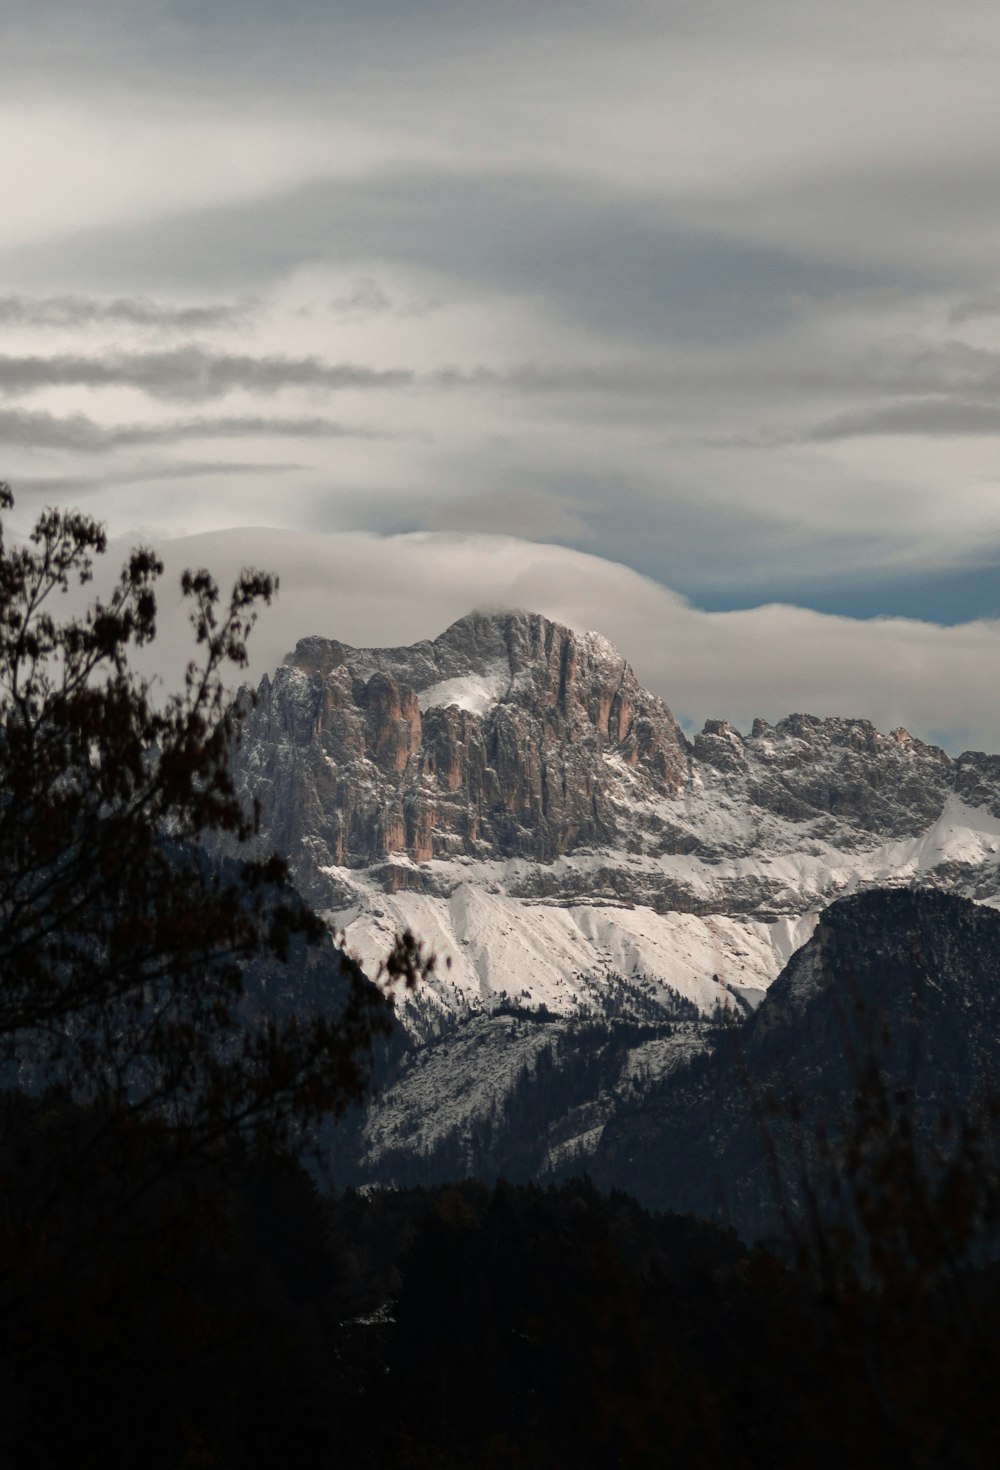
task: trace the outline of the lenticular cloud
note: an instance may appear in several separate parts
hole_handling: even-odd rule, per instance
[[[160,635],[150,657],[168,689],[180,679],[188,647],[176,580],[185,566],[208,566],[224,586],[249,564],[278,573],[281,589],[275,605],[263,614],[251,642],[251,681],[274,668],[301,637],[317,634],[359,646],[400,645],[438,634],[451,622],[473,609],[526,608],[581,630],[597,629],[612,641],[633,666],[641,682],[668,701],[679,720],[698,725],[706,718],[726,718],[746,729],[756,715],[773,721],[790,712],[868,718],[885,731],[899,726],[952,748],[1000,749],[1000,719],[988,670],[996,668],[1000,650],[1000,621],[981,621],[953,627],[902,619],[856,620],[783,605],[707,614],[650,578],[594,555],[505,537],[423,533],[384,537],[363,533],[318,535],[261,529],[239,529],[165,541],[158,546],[167,566],[161,597]],[[127,544],[118,542],[111,555],[123,555]]]

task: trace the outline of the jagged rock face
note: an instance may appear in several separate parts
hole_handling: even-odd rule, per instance
[[[722,774],[725,786],[742,794],[760,810],[798,823],[830,816],[838,825],[884,836],[915,835],[939,817],[947,795],[957,787],[953,765],[943,750],[916,740],[901,728],[883,736],[870,722],[795,714],[772,726],[758,719],[747,739],[725,722],[709,721],[693,745],[696,760]],[[1000,786],[995,784],[990,795],[996,801]]]
[[[689,780],[689,746],[666,706],[640,687],[625,660],[599,635],[577,635],[536,615],[464,617],[436,640],[401,649],[360,650],[319,638],[304,639],[273,677],[261,681],[255,709],[245,700],[246,724],[236,766],[239,783],[261,801],[264,827],[277,847],[290,855],[301,881],[320,865],[363,867],[400,853],[418,863],[459,854],[545,861],[581,846],[614,843],[636,791],[652,799],[678,793]]]
[[[400,929],[412,929],[442,960],[428,986],[399,1002],[402,1019],[416,1041],[512,1001],[560,1018],[613,1014],[630,1022],[674,1014],[679,996],[707,1019],[720,1007],[744,1013],[758,1005],[793,951],[811,935],[818,913],[843,894],[882,886],[933,887],[1000,905],[1000,757],[969,753],[955,759],[899,730],[884,736],[866,721],[793,715],[773,725],[757,720],[748,736],[722,721],[709,721],[691,744],[661,701],[641,688],[624,659],[599,635],[577,635],[535,615],[465,617],[435,640],[399,649],[356,649],[322,638],[307,638],[244,706],[246,719],[234,770],[238,787],[261,804],[261,841],[289,857],[298,887],[330,920],[373,975]],[[419,1077],[382,1119],[409,1129],[420,1102]],[[630,1099],[635,1081],[628,1067],[583,1131],[591,1137],[618,1094]],[[821,1012],[809,1012],[818,1066],[835,1039]],[[639,1117],[624,1148],[640,1160],[647,1123],[659,1137],[659,1123]],[[761,1030],[748,1032],[747,1048],[758,1045],[778,1011],[760,1009]],[[443,1108],[439,1093],[427,1093],[428,1139]],[[868,913],[867,943],[878,953],[877,906]],[[453,1076],[447,1034],[442,1041],[440,1077]],[[691,1132],[687,1159],[693,1169],[704,1142]],[[612,1128],[602,1160],[618,1168]],[[708,1095],[701,1123],[713,1121]]]

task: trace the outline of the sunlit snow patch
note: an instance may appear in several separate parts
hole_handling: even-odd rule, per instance
[[[422,713],[431,708],[453,705],[474,714],[483,715],[508,692],[511,681],[510,669],[506,664],[498,664],[480,674],[471,674],[441,681],[421,691],[418,696],[418,703]]]

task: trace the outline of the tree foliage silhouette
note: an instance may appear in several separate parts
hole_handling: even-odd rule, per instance
[[[104,528],[82,514],[46,510],[24,544],[8,544],[0,530],[0,1081],[5,1088],[2,1185],[18,1175],[11,1161],[43,1117],[74,1116],[73,1140],[52,1195],[109,1167],[107,1149],[155,1152],[159,1171],[178,1160],[212,1156],[232,1141],[265,1153],[283,1149],[323,1116],[335,1115],[364,1094],[370,1043],[389,1026],[387,1005],[351,960],[336,957],[323,925],[291,887],[286,864],[275,855],[239,860],[240,847],[254,834],[256,813],[242,810],[230,778],[230,751],[239,731],[226,677],[247,663],[246,639],[277,583],[262,572],[244,571],[226,601],[206,570],[184,573],[182,591],[190,606],[194,653],[179,691],[164,697],[132,665],[132,656],[156,635],[156,583],[163,566],[150,550],[134,550],[111,590],[78,616],[66,612],[62,594],[93,579],[94,559],[107,550]],[[246,984],[246,966],[278,966],[293,954],[300,969],[324,965],[330,1000],[308,1015],[271,1009]],[[209,858],[206,841],[225,842],[237,857]],[[0,483],[0,512],[14,504],[9,486]]]
[[[364,1099],[375,1045],[391,1029],[391,1006],[293,889],[284,860],[259,851],[256,810],[244,810],[230,775],[241,716],[228,688],[247,661],[247,637],[277,588],[272,576],[245,570],[226,599],[205,569],[184,573],[193,652],[179,691],[167,693],[137,671],[135,653],[154,642],[161,561],[147,548],[133,551],[110,590],[76,613],[107,544],[104,528],[85,515],[46,509],[26,542],[3,537],[2,517],[14,504],[9,486],[0,482],[0,1462],[15,1465],[63,1463],[70,1438],[78,1465],[134,1463],[136,1434],[163,1443],[155,1464],[184,1464],[206,1434],[219,1437],[220,1407],[200,1375],[240,1343],[260,1251],[246,1243],[248,1202],[297,1177],[300,1203],[313,1187],[290,1159],[321,1136],[318,1125]],[[411,986],[434,966],[413,936],[404,933],[383,966],[386,981]],[[282,1355],[265,1340],[249,1357],[284,1372]],[[48,1423],[54,1382],[66,1414]],[[288,1214],[302,1252],[309,1237],[302,1220]],[[184,1400],[190,1423],[172,1412],[173,1399]],[[124,1401],[108,1419],[108,1394]]]

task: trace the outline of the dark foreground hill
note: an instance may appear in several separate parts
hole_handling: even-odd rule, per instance
[[[998,1157],[993,1127],[1000,1084],[1000,913],[965,900],[933,891],[882,890],[842,899],[825,911],[811,940],[795,953],[755,1014],[692,1064],[666,1077],[636,1101],[625,1100],[605,1128],[590,1168],[597,1181],[629,1190],[649,1206],[727,1218],[748,1238],[774,1233],[817,1209],[828,1219],[849,1206],[851,1167],[874,1167],[865,1152],[877,1127],[892,1128],[896,1142],[911,1148],[931,1177],[940,1178],[963,1148],[984,1180],[996,1182]]]

